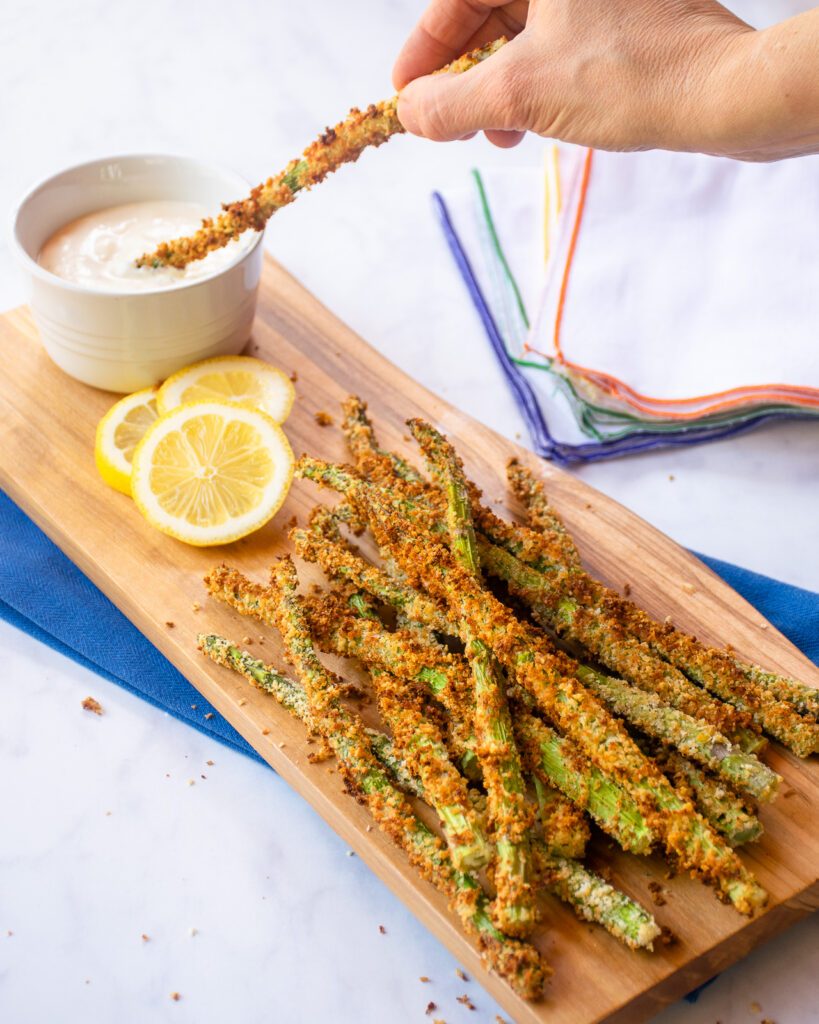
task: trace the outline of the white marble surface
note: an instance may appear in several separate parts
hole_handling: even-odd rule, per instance
[[[0,1020],[15,1024],[85,1021],[224,1021],[343,1022],[422,1021],[429,999],[448,1023],[492,1021],[497,1009],[476,985],[458,980],[452,959],[328,829],[273,773],[201,735],[2,624],[3,671],[0,676]],[[6,0],[0,19],[0,210],[6,211],[30,182],[75,161],[108,153],[151,150],[191,153],[230,164],[255,181],[281,165],[348,106],[388,94],[389,62],[420,6],[409,0],[298,5],[250,0],[115,5],[98,0]],[[268,232],[268,247],[328,305],[403,368],[466,410],[512,437],[522,428],[492,364],[429,211],[429,191],[460,183],[471,166],[537,160],[535,143],[510,156],[480,142],[439,147],[403,138],[363,160],[281,215]],[[816,426],[787,426],[709,447],[585,468],[581,474],[689,546],[818,590]],[[714,984],[694,1007],[680,1003],[656,1019],[663,1024],[749,1024],[767,1017],[781,1024],[815,1021],[818,921],[815,917],[759,951]],[[0,247],[0,309],[21,302],[26,294],[4,243]],[[87,693],[98,697],[107,713],[98,719],[79,708]],[[466,989],[479,1009],[471,1014],[454,1001]],[[740,9],[763,15],[765,5],[744,3]]]

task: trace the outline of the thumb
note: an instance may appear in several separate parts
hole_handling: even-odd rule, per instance
[[[399,93],[398,116],[406,131],[435,141],[452,141],[481,130],[526,130],[531,106],[531,85],[528,72],[529,62],[521,45],[522,40],[516,39],[488,59],[463,73],[430,75],[412,81]]]

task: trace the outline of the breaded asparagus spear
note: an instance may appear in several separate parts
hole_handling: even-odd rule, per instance
[[[580,557],[573,540],[560,517],[550,504],[541,483],[529,469],[513,458],[507,465],[507,475],[512,491],[525,507],[529,526],[550,538],[559,548],[562,564],[575,567],[580,567]]]
[[[323,666],[315,653],[297,590],[297,577],[292,561],[286,556],[273,567],[272,575],[280,599],[271,610],[278,623],[288,656],[294,665],[306,692],[312,724],[333,749],[348,785],[362,795],[377,822],[405,851],[424,876],[450,897],[464,925],[477,935],[491,966],[508,979],[516,990],[529,997],[540,995],[547,969],[534,947],[503,935],[486,916],[486,904],[481,899],[480,887],[474,878],[453,868],[448,851],[439,839],[417,818],[403,794],[392,783],[374,753],[361,720],[340,702],[338,682]]]
[[[432,541],[429,531],[400,512],[400,505],[375,485],[368,484],[339,467],[304,457],[298,462],[297,473],[340,490],[362,507],[379,544],[390,549],[411,583],[421,584],[435,599],[448,603],[451,615],[457,615],[497,656],[519,683],[566,734],[572,736],[591,760],[625,786],[644,806],[670,854],[693,873],[715,884],[740,912],[751,913],[766,902],[766,894],[734,854],[695,811],[691,803],[677,794],[656,766],[646,759],[607,711],[575,680],[561,675],[551,645],[517,618],[457,564],[444,547]]]
[[[137,261],[137,267],[156,267],[168,265],[181,268],[193,261],[204,258],[211,251],[223,247],[247,230],[262,231],[269,219],[276,211],[294,201],[299,192],[310,189],[344,164],[356,161],[366,148],[380,146],[393,136],[405,132],[397,116],[398,95],[372,105],[363,111],[353,107],[346,119],[333,128],[327,128],[322,135],[305,150],[301,158],[291,161],[282,172],[253,189],[247,199],[224,205],[223,212],[214,220],[206,218],[196,235],[163,243],[152,253],[141,256]],[[506,42],[504,37],[464,55],[442,69],[441,72],[462,73],[492,55]]]
[[[382,669],[372,668],[371,673],[381,714],[392,734],[396,750],[410,774],[420,780],[426,799],[440,817],[455,868],[477,872],[490,861],[491,850],[469,801],[466,782],[451,762],[446,746],[435,723],[424,716],[423,702],[419,694],[411,692],[406,684]]]
[[[514,934],[525,933],[534,921],[530,838],[528,833],[533,823],[531,809],[525,798],[525,787],[506,695],[507,684],[492,651],[474,632],[466,621],[462,619],[460,629],[473,674],[475,710],[474,723],[479,758],[489,798],[489,805],[498,851],[495,879],[498,892],[495,913],[504,928]],[[480,569],[468,495],[461,468],[438,443],[438,437],[424,421],[412,420],[408,424],[413,435],[420,443],[430,469],[446,496],[446,512],[450,546],[457,564],[474,580],[480,581]]]

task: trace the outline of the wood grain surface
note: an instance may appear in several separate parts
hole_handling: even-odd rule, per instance
[[[223,549],[192,549],[151,529],[128,498],[107,488],[96,475],[93,452],[95,426],[115,397],[75,382],[56,368],[43,352],[28,310],[22,308],[0,318],[0,341],[4,370],[0,382],[0,485],[342,837],[485,986],[518,1024],[589,1024],[600,1021],[636,1024],[819,906],[818,759],[805,763],[773,744],[767,759],[786,779],[780,798],[761,813],[766,835],[741,855],[772,896],[768,910],[751,921],[718,902],[710,889],[681,876],[669,881],[661,859],[626,856],[601,836],[592,843],[590,862],[610,864],[617,885],[650,906],[648,883],[657,880],[667,892],[656,916],[678,939],[652,954],[629,952],[599,928],[579,922],[566,907],[551,901],[536,939],[556,972],[541,1002],[528,1003],[515,996],[502,980],[486,972],[442,898],[409,867],[402,854],[375,830],[367,833],[368,813],[342,792],[340,779],[327,763],[311,765],[304,728],[269,698],[197,653],[194,636],[202,630],[255,638],[254,653],[280,666],[278,641],[273,633],[206,598],[201,578],[210,566],[224,560],[263,580],[274,557],[288,549],[285,525],[294,514],[302,521],[321,493],[310,483],[297,482],[275,520],[252,537]],[[512,454],[532,465],[546,481],[549,496],[565,519],[591,572],[619,591],[627,581],[634,601],[658,618],[670,615],[675,623],[716,646],[730,643],[740,655],[819,686],[819,671],[749,605],[694,557],[617,503],[467,417],[411,380],[355,335],[273,261],[265,267],[256,323],[248,351],[297,374],[298,400],[285,428],[296,451],[344,461],[345,447],[337,427],[319,427],[314,414],[328,411],[338,425],[340,400],[352,391],[366,399],[384,445],[414,455],[403,420],[416,414],[428,418],[456,443],[469,471],[497,510],[513,515],[518,511],[506,488],[504,466]],[[313,569],[301,567],[305,582],[317,578]]]

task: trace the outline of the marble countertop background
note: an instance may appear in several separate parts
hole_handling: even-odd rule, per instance
[[[499,1010],[475,983],[458,979],[452,958],[344,846],[325,824],[270,770],[220,745],[0,623],[0,1020],[13,1024],[264,1021],[376,1024],[422,1021],[429,1000],[448,1024],[491,1022]],[[117,4],[95,0],[7,0],[0,15],[0,207],[4,217],[30,182],[85,158],[131,151],[182,152],[229,164],[255,182],[275,171],[349,107],[388,95],[391,60],[421,7],[412,0],[300,4],[250,0]],[[265,240],[270,251],[342,319],[422,383],[511,438],[523,428],[499,378],[430,212],[429,192],[462,183],[470,168],[536,163],[540,155],[537,139],[508,154],[477,140],[442,146],[401,138],[335,177],[273,221]],[[819,482],[816,426],[788,424],[727,443],[583,468],[578,472],[686,545],[811,589],[819,589],[815,496]],[[754,1024],[765,1017],[780,1024],[805,1024],[816,1019],[819,918],[812,918],[761,949],[710,986],[696,1005],[678,1004],[656,1018],[658,1024]],[[13,266],[4,236],[0,248],[0,310],[25,300],[24,283]],[[745,2],[734,6],[758,25],[771,16],[766,4]],[[104,717],[89,715],[79,704],[90,693],[105,706]],[[466,990],[478,1009],[472,1014],[455,1001]],[[781,3],[781,15],[806,4]]]

